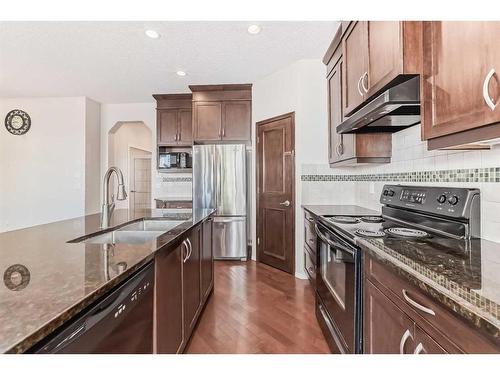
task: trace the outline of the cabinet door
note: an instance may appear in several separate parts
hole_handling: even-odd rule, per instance
[[[343,40],[343,83],[342,87],[343,93],[343,102],[344,116],[347,116],[363,102],[365,95],[361,87],[361,80],[367,71],[367,57],[366,22],[359,21],[352,23]]]
[[[430,336],[419,327],[415,325],[415,338],[414,336],[415,345],[414,354],[447,354],[447,352]]]
[[[184,317],[184,326],[185,338],[189,337],[196,323],[196,319],[198,311],[201,305],[200,288],[200,242],[201,226],[196,226],[191,232],[188,238],[191,244],[191,248],[186,255],[183,261],[183,277]]]
[[[479,127],[488,124],[500,121],[500,104],[493,109],[487,105],[488,97],[494,105],[500,100],[500,50],[498,46],[498,35],[500,35],[500,22],[424,22],[423,31],[424,54],[423,59],[423,84],[422,88],[423,110],[423,134],[424,140]],[[489,76],[490,69],[494,69],[494,75]]]
[[[222,131],[222,140],[238,140],[245,141],[250,140],[251,122],[251,101],[227,101],[222,103],[223,118]]]
[[[342,68],[343,62],[341,58],[335,65],[327,79],[328,87],[328,100],[329,122],[329,163],[333,164],[340,161],[354,157],[355,149],[355,135],[349,134],[342,135],[337,133],[336,128],[342,121]]]
[[[193,113],[194,129],[195,132],[194,137],[194,141],[208,141],[221,140],[222,130],[222,107],[221,102],[194,102],[193,107],[194,115]]]
[[[155,272],[156,278],[155,282],[156,298],[156,328],[157,352],[164,354],[174,354],[180,351],[184,342],[184,332],[182,311],[183,307],[182,290],[182,262],[185,251],[184,246],[180,245],[173,252],[163,251],[158,252],[155,259]]]
[[[362,86],[367,89],[366,98],[370,97],[389,83],[401,73],[403,72],[403,61],[402,22],[398,21],[369,21],[367,24],[368,65],[367,74],[362,81]]]
[[[402,312],[399,308],[368,280],[366,280],[365,285],[364,329],[364,349],[365,353],[374,354],[408,354],[413,353],[414,347],[414,322]]]
[[[188,109],[179,109],[179,135],[178,140],[180,145],[191,145],[193,140],[192,131],[192,111]]]
[[[200,245],[201,247],[201,292],[202,300],[205,300],[207,298],[213,284],[213,279],[214,273],[213,266],[213,258],[212,235],[212,224],[213,220],[210,219],[203,223],[202,241]]]
[[[178,132],[179,131],[178,124],[178,112],[177,108],[172,110],[157,110],[157,128],[158,144],[175,145],[177,144]]]

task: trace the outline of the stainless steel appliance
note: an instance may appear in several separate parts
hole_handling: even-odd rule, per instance
[[[318,237],[317,304],[318,317],[322,326],[327,328],[327,334],[332,337],[336,351],[343,353],[360,353],[362,349],[362,299],[361,264],[362,251],[359,240],[381,241],[389,247],[403,243],[405,250],[417,255],[432,252],[445,252],[447,256],[454,255],[453,267],[460,263],[464,269],[458,281],[462,284],[467,283],[471,289],[481,289],[481,278],[477,271],[481,265],[479,243],[473,239],[480,237],[480,191],[476,189],[443,187],[385,185],[379,200],[383,204],[381,216],[321,216],[315,224]],[[441,264],[441,272],[447,274],[447,264]]]
[[[247,213],[246,146],[242,144],[225,144],[223,145],[194,145],[193,150],[193,209],[202,208],[217,208],[213,223],[213,246],[215,259],[247,259]]]
[[[347,133],[374,132],[395,132],[416,124],[420,122],[420,97],[419,76],[415,76],[403,82],[391,87],[369,102],[350,116],[345,119],[336,129],[338,134]],[[406,75],[399,78],[409,78]]]
[[[154,279],[154,267],[152,262],[109,294],[33,349],[29,352],[52,354],[56,353],[79,354],[153,354],[153,301]]]

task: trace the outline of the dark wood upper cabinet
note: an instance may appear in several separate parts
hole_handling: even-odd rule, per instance
[[[339,29],[325,55],[323,61],[327,66],[327,83],[328,103],[329,125],[328,129],[329,143],[329,162],[332,167],[339,166],[350,166],[362,163],[386,163],[390,162],[392,151],[392,136],[388,133],[358,134],[339,134],[335,131],[337,127],[343,120],[344,103],[346,92],[343,88],[343,85],[347,84],[344,74],[346,74],[345,63],[343,56],[343,50],[340,37],[343,30]],[[361,22],[357,23],[362,27]]]
[[[186,109],[181,109],[178,111],[179,121],[179,135],[178,144],[183,145],[191,145],[193,141],[192,126],[192,110]]]
[[[157,126],[158,136],[157,138],[158,144],[171,145],[177,145],[178,129],[178,110],[174,109],[168,110],[157,110]]]
[[[196,321],[201,305],[201,295],[200,288],[201,284],[200,279],[200,244],[201,226],[194,227],[188,237],[190,243],[188,251],[184,258],[183,263],[184,268],[183,273],[183,295],[184,299],[183,303],[184,309],[184,333],[186,337],[189,337],[196,323]]]
[[[222,125],[222,104],[219,102],[194,102],[194,110],[193,119],[194,123],[194,141],[213,141],[220,140],[222,133],[221,129]]]
[[[420,73],[422,44],[421,30],[422,22],[396,21],[352,21],[345,32],[342,43],[343,47],[343,107],[345,116],[351,115],[356,109],[379,93],[388,85],[402,81],[407,77]]]
[[[251,85],[205,85],[201,86],[189,86],[193,93],[193,116],[194,142],[236,141],[249,142],[251,135]]]
[[[214,220],[210,219],[203,223],[202,232],[201,253],[200,260],[201,264],[200,268],[201,276],[201,294],[202,300],[206,300],[212,289],[214,281],[213,247],[212,244],[212,226]]]
[[[358,21],[351,24],[344,37],[343,42],[343,71],[342,75],[343,83],[343,111],[346,116],[351,113],[362,104],[365,98],[365,93],[361,87],[361,81],[366,72],[367,58],[366,22]]]
[[[500,124],[490,125],[500,122],[500,50],[498,46],[498,35],[500,35],[500,22],[423,22],[423,39],[424,43],[422,89],[422,138],[429,140],[429,149],[453,146],[487,139],[500,137]]]
[[[235,100],[237,101],[229,101],[223,102],[222,107],[223,120],[222,127],[222,140],[250,140],[251,124],[251,101]]]
[[[164,146],[190,146],[192,143],[192,94],[159,94],[153,96],[157,102],[157,144]]]
[[[159,251],[156,255],[155,264],[156,317],[156,352],[162,354],[174,354],[180,352],[184,344],[184,332],[182,287],[182,261],[185,254],[184,245],[181,244],[172,251]]]

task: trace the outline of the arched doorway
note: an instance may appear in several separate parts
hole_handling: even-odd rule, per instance
[[[128,196],[125,201],[115,201],[116,208],[127,208],[132,211],[138,209],[151,208],[152,203],[151,198],[151,173],[152,167],[151,163],[152,147],[152,130],[141,121],[119,121],[108,131],[108,163],[107,167],[115,166],[121,169],[124,175]],[[115,181],[111,180],[111,191],[115,191]]]

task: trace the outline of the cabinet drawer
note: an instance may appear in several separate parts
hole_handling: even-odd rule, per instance
[[[316,263],[314,259],[310,253],[307,249],[307,247],[305,247],[304,252],[304,268],[309,279],[313,287],[317,286],[316,285]]]
[[[496,344],[484,336],[473,326],[430,297],[424,294],[409,282],[391,271],[368,255],[365,259],[365,275],[387,294],[392,296],[391,299],[417,323],[434,337],[441,335],[447,339],[439,343],[449,352],[454,352],[458,350],[454,346],[467,353],[500,353],[500,342]]]
[[[317,243],[317,238],[315,230],[315,224],[312,215],[307,212],[305,213],[304,230],[304,239],[305,243],[309,248],[312,252],[314,256],[316,255]]]

